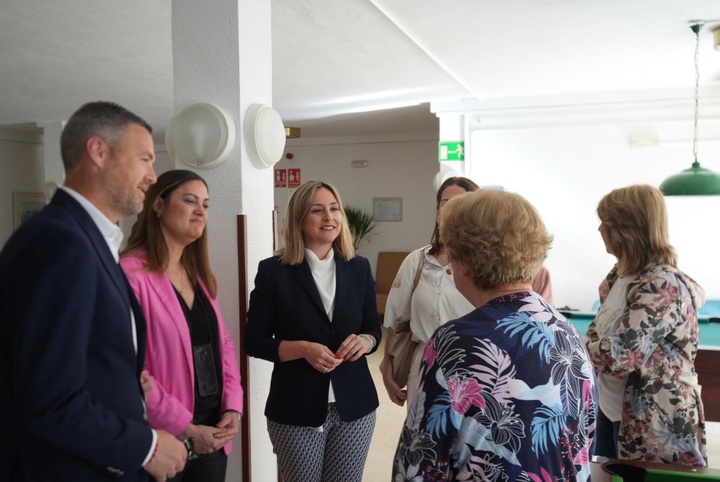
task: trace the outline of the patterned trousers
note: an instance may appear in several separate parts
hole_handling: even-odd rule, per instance
[[[361,482],[376,419],[375,411],[359,419],[347,423],[340,419],[335,403],[329,403],[328,408],[328,415],[322,427],[306,427],[280,424],[267,419],[268,429],[274,452],[277,456],[284,482]]]

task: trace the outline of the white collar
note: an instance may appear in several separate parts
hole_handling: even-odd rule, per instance
[[[321,260],[311,249],[305,248],[305,252],[306,258],[310,267],[314,271],[320,269],[327,269],[328,267],[333,265],[334,255],[334,249],[331,248],[328,254],[325,259]]]
[[[111,221],[93,204],[78,192],[66,186],[59,186],[72,197],[84,208],[95,224],[103,236],[116,262],[119,262],[119,250],[123,240],[123,233],[119,226]]]

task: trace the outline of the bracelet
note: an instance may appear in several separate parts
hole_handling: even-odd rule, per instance
[[[369,347],[367,351],[366,350],[366,354],[369,354],[371,352],[375,345],[375,343],[373,339],[374,338],[367,334],[359,334],[358,336],[366,339],[369,343]]]
[[[197,458],[197,453],[195,452],[194,443],[194,438],[190,437],[183,439],[182,442],[185,447],[187,451],[187,459],[188,461],[193,460]]]

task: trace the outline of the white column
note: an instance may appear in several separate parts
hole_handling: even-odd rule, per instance
[[[216,168],[198,171],[208,183],[211,202],[209,229],[210,249],[213,268],[218,279],[220,303],[228,328],[233,335],[239,353],[238,326],[240,312],[247,307],[238,301],[237,245],[236,240],[236,214],[247,214],[249,238],[247,247],[249,272],[248,286],[251,290],[258,262],[272,254],[271,214],[273,205],[273,169],[258,170],[249,161],[243,137],[244,117],[249,105],[255,103],[272,104],[271,6],[269,1],[245,0],[216,0],[210,3],[187,0],[175,0],[172,5],[172,20],[175,109],[197,102],[209,102],[220,106],[234,118],[237,134],[235,146],[228,159]],[[264,361],[252,360],[250,367],[251,419],[241,421],[251,425],[252,480],[257,481],[277,480],[277,465],[267,433],[263,412],[268,391],[272,365]],[[227,480],[238,481],[242,477],[239,436],[229,462]]]
[[[444,179],[456,175],[470,177],[466,167],[471,165],[463,160],[444,160],[441,151],[442,142],[458,142],[463,143],[461,147],[464,151],[464,158],[469,159],[468,149],[470,136],[467,135],[466,120],[466,115],[453,112],[451,113],[438,113],[439,123],[439,148],[438,152],[439,170],[439,175],[440,179],[436,179],[438,188]]]
[[[43,158],[44,174],[43,185],[48,202],[56,187],[64,183],[65,172],[60,149],[60,138],[66,121],[46,121],[36,123],[37,126],[43,129]]]

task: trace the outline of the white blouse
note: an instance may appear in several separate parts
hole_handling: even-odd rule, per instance
[[[629,284],[637,277],[633,275],[618,278],[598,311],[596,318],[596,330],[599,337],[604,338],[616,331],[627,304],[627,293]],[[628,377],[619,377],[604,373],[598,373],[599,406],[602,412],[611,422],[621,422],[624,396]]]
[[[330,249],[329,253],[324,260],[319,259],[312,250],[305,248],[305,255],[312,273],[314,280],[322,301],[325,310],[332,323],[335,302],[336,282],[336,268],[334,260],[334,250]],[[335,397],[332,382],[330,382],[328,394],[328,403],[335,402]]]
[[[326,312],[331,322],[333,316],[335,300],[336,280],[336,272],[334,260],[334,251],[332,248],[324,260],[320,260],[312,250],[306,248],[305,253],[306,257]]]
[[[442,266],[433,255],[428,255],[429,245],[410,253],[401,264],[388,296],[384,317],[384,326],[395,327],[398,321],[410,320],[411,331],[417,340],[426,343],[437,328],[448,321],[461,317],[475,309],[455,287],[451,265]],[[413,285],[421,257],[424,257],[422,272],[417,286],[413,293]]]

